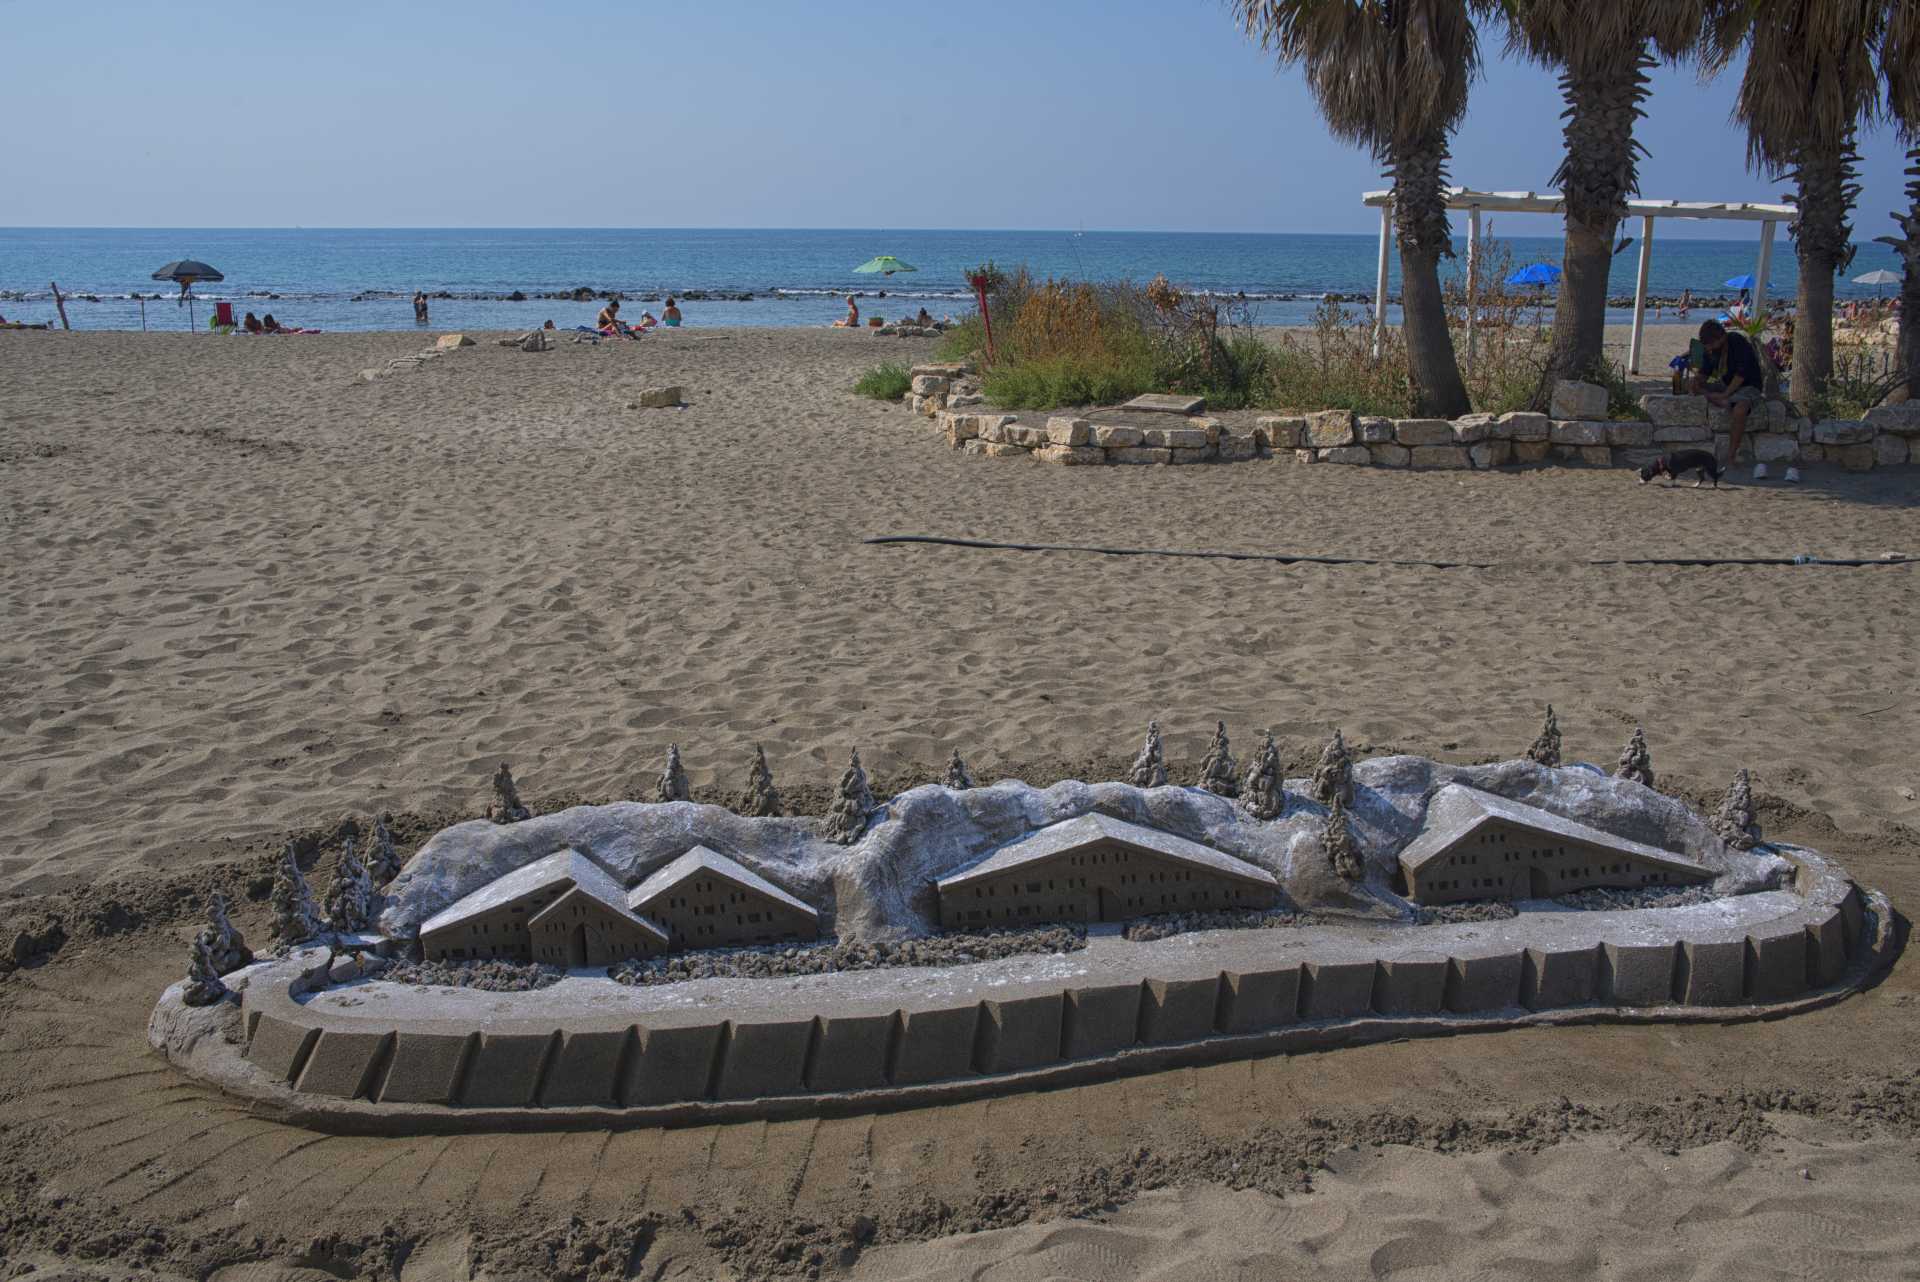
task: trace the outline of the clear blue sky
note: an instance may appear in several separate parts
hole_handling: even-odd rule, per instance
[[[1358,193],[1384,185],[1369,157],[1329,138],[1297,74],[1282,74],[1238,33],[1224,0],[978,0],[960,7],[853,0],[658,0],[244,3],[0,0],[9,124],[0,134],[0,223],[16,226],[591,226],[1058,228],[1370,232]],[[1783,186],[1745,172],[1742,137],[1727,121],[1734,77],[1701,88],[1689,71],[1663,71],[1640,135],[1652,154],[1640,167],[1646,196],[1683,199],[1777,199]],[[1499,59],[1497,45],[1454,149],[1454,180],[1494,189],[1544,188],[1558,162],[1560,101],[1552,73]],[[1854,226],[1862,240],[1886,233],[1900,196],[1900,147],[1884,131],[1863,139],[1864,189]],[[1509,217],[1503,234],[1553,234],[1553,220]],[[1663,223],[1663,235],[1728,235],[1723,225]]]

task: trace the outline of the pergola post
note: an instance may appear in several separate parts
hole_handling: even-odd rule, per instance
[[[1386,297],[1389,267],[1389,247],[1391,236],[1392,203],[1390,197],[1381,207],[1376,286],[1374,305],[1374,322],[1372,356],[1376,361],[1382,353],[1386,311]]]
[[[1474,205],[1469,208],[1466,277],[1466,354],[1467,366],[1470,371],[1475,364],[1476,346],[1477,275],[1480,222],[1480,206]]]
[[[1637,269],[1634,308],[1628,366],[1628,373],[1637,375],[1640,371],[1645,312],[1654,228],[1653,215],[1642,215],[1643,229]]]
[[[1755,278],[1752,313],[1755,318],[1763,315],[1770,270],[1776,223],[1770,220],[1762,223],[1760,248]]]

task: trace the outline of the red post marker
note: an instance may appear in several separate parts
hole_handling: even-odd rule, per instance
[[[988,276],[982,273],[973,275],[969,279],[976,293],[985,331],[988,364],[994,363],[994,351],[990,315],[987,297]]]

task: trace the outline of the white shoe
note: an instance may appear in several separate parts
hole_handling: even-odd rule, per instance
[[[1790,467],[1786,471],[1783,480],[1788,483],[1797,483],[1801,480],[1798,468]]]
[[[1757,463],[1754,468],[1753,475],[1753,480],[1759,481],[1768,479],[1768,470],[1765,463]]]

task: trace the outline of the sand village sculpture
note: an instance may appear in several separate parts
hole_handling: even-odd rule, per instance
[[[1637,726],[1613,770],[1563,762],[1560,722],[1550,707],[1539,737],[1515,760],[1463,767],[1405,755],[1357,760],[1336,729],[1306,776],[1288,779],[1270,732],[1242,767],[1220,722],[1191,787],[1173,782],[1157,722],[1120,782],[978,783],[956,749],[940,781],[879,800],[855,751],[824,818],[790,817],[760,748],[733,807],[694,803],[678,745],[669,747],[652,799],[532,814],[503,762],[484,816],[437,832],[403,864],[384,820],[342,847],[318,898],[290,844],[273,881],[271,951],[251,952],[216,895],[189,950],[187,973],[157,1003],[148,1036],[176,1065],[319,1129],[393,1131],[644,1124],[950,1099],[1235,1056],[1546,1023],[1774,1016],[1841,998],[1890,962],[1898,940],[1887,903],[1818,852],[1764,838],[1744,769],[1711,817],[1656,789],[1648,741]]]

